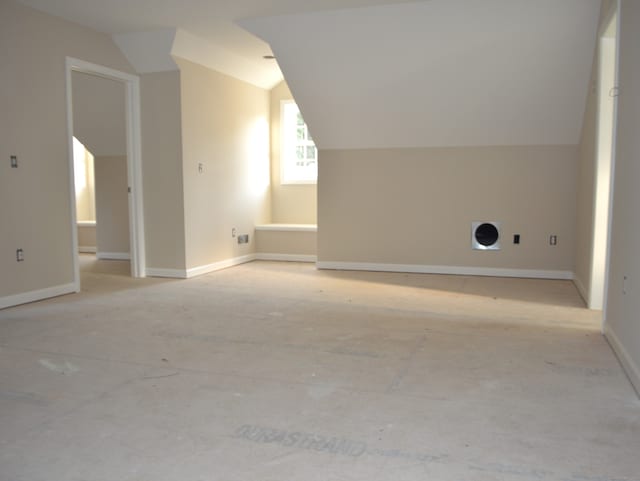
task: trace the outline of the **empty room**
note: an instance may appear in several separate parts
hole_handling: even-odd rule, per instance
[[[163,0],[0,0],[0,481],[405,481],[640,481],[640,303],[637,247],[640,243],[640,93],[640,4],[632,0],[428,0],[411,2],[388,0]]]

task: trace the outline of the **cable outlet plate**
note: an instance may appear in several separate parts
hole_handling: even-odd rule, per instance
[[[248,244],[249,242],[249,236],[248,234],[238,235],[238,244]]]

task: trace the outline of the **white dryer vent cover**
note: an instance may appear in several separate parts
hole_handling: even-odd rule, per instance
[[[501,223],[493,221],[472,221],[471,238],[471,245],[474,250],[500,250],[500,239],[501,235],[500,230]]]

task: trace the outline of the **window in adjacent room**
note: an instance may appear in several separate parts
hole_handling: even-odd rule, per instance
[[[281,166],[281,184],[302,184],[306,183],[313,184],[317,182],[318,159],[318,153],[315,145],[298,107],[294,101],[281,101],[281,152],[280,156]]]

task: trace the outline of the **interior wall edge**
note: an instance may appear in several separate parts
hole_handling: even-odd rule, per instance
[[[580,295],[584,301],[587,306],[591,305],[590,304],[589,299],[589,292],[585,286],[585,285],[580,276],[576,273],[574,273],[574,276],[573,281]]]
[[[604,325],[604,335],[614,352],[637,395],[640,399],[640,366],[637,365],[627,351],[617,335],[613,327],[609,323],[605,322]]]

